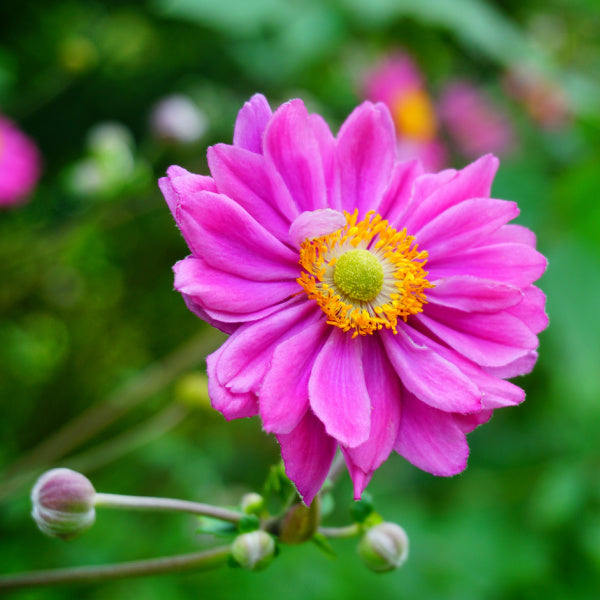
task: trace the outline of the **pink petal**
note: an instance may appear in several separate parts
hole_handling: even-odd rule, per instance
[[[415,236],[420,248],[427,250],[430,262],[440,257],[458,252],[476,245],[487,238],[491,234],[519,214],[517,203],[500,200],[485,198],[474,198],[458,203],[431,220],[418,230],[414,228],[412,232]]]
[[[264,147],[267,162],[272,164],[283,180],[300,211],[313,210],[327,207],[324,171],[319,145],[305,107],[301,100],[293,100],[284,104],[276,111],[265,132]]]
[[[354,463],[348,453],[348,451],[342,448],[342,450],[353,485],[354,500],[358,500],[360,499],[365,488],[366,488],[372,477],[373,472],[366,473]]]
[[[351,339],[350,335],[337,328],[332,328],[330,335],[315,362],[309,383],[309,396],[311,407],[315,414],[324,424],[328,434],[347,447],[356,447],[367,440],[370,432],[370,417],[371,407],[362,364],[362,344],[360,339]]]
[[[183,200],[193,203],[200,193],[207,191],[216,192],[216,187],[214,181],[209,177],[193,174],[178,166],[171,166],[167,171],[167,177],[160,178],[158,184],[170,210],[189,248],[192,248],[193,241],[181,226],[179,210],[180,205]]]
[[[243,315],[276,305],[298,292],[299,286],[294,280],[280,281],[266,281],[256,282],[212,268],[201,258],[188,257],[174,265],[175,279],[175,289],[187,295],[194,297],[195,301],[208,310],[213,309],[218,311],[234,313],[240,315],[238,320],[245,320]]]
[[[309,122],[316,139],[321,154],[324,173],[327,196],[327,206],[336,210],[342,210],[342,205],[340,195],[340,173],[337,162],[336,149],[336,140],[324,119],[320,115],[314,114],[309,115]]]
[[[289,227],[296,213],[296,208],[289,195],[275,194],[266,170],[264,156],[239,148],[223,144],[219,144],[208,149],[207,156],[210,169],[219,192],[233,199],[255,219],[260,223],[268,224],[268,228],[279,240],[286,240]]]
[[[188,309],[195,314],[201,319],[213,327],[214,327],[227,334],[233,333],[239,325],[239,322],[234,319],[230,319],[229,321],[223,321],[210,315],[203,309],[201,305],[196,302],[194,298],[185,294],[181,294]]]
[[[412,329],[410,333],[412,338],[417,344],[429,347],[435,352],[454,365],[482,392],[482,406],[487,409],[516,405],[525,399],[524,391],[515,385],[487,372],[479,366],[453,350],[436,342],[419,331]]]
[[[387,329],[380,334],[389,359],[405,387],[423,402],[435,408],[448,412],[473,412],[481,408],[481,391],[456,366],[428,347],[415,341],[416,337],[409,326],[400,326],[396,335]]]
[[[505,243],[494,245],[476,247],[451,256],[447,256],[428,261],[427,266],[430,281],[458,275],[466,275],[505,283],[523,288],[535,281],[542,275],[546,267],[547,262],[544,256],[529,246],[513,243]]]
[[[457,309],[466,312],[495,312],[517,304],[523,299],[523,294],[519,288],[508,284],[470,276],[463,275],[459,276],[449,277],[433,282],[435,287],[427,290],[426,294],[429,302],[439,305]]]
[[[475,429],[476,427],[489,421],[493,414],[493,410],[483,410],[475,413],[467,415],[455,414],[455,420],[458,426],[462,429],[465,434],[469,433]]]
[[[401,387],[399,379],[390,364],[380,341],[373,337],[363,340],[363,366],[368,393],[371,401],[371,423],[369,436],[366,442],[354,448],[343,448],[345,455],[367,478],[361,477],[355,481],[355,494],[360,486],[359,482],[367,482],[371,475],[388,457],[394,446],[398,433],[401,416]]]
[[[451,476],[463,471],[466,467],[469,450],[465,434],[452,413],[440,411],[418,400],[408,393],[403,396],[402,416],[398,438],[394,449],[411,463],[423,470],[439,476]]]
[[[316,320],[306,326],[298,333],[278,345],[274,353],[260,392],[260,411],[263,427],[267,432],[288,433],[298,425],[309,406],[308,384],[314,361],[325,340],[328,327],[321,314],[317,314]]]
[[[538,339],[523,322],[505,311],[493,314],[477,313],[464,313],[450,309],[427,305],[427,314],[419,314],[416,318],[449,346],[481,366],[502,366],[523,356],[530,350],[537,348]]]
[[[473,198],[484,198],[489,196],[492,182],[498,166],[498,160],[493,155],[486,155],[456,173],[450,180],[443,181],[434,188],[428,187],[416,188],[413,202],[403,219],[403,225],[411,235],[420,230],[437,216],[451,207],[465,200]]]
[[[300,248],[302,242],[308,239],[312,239],[332,233],[346,225],[346,218],[343,213],[330,209],[320,209],[313,211],[307,211],[303,212],[295,219],[290,228],[289,233],[289,238],[292,245],[297,248]]]
[[[523,226],[515,224],[507,224],[502,227],[492,234],[487,241],[486,245],[490,245],[508,243],[513,243],[524,244],[533,248],[536,248],[536,237],[533,231]]]
[[[207,357],[208,389],[212,407],[222,413],[226,420],[255,416],[258,412],[258,401],[256,395],[250,392],[238,393],[233,392],[224,385],[220,383],[216,375],[216,367],[220,354],[220,349]]]
[[[311,302],[297,301],[286,304],[278,311],[254,322],[246,323],[237,329],[218,351],[218,360],[215,366],[215,374],[220,383],[227,385],[233,392],[245,392],[250,391],[258,393],[264,376],[269,367],[274,351],[279,344],[299,331],[306,325],[311,313],[317,313],[318,309]]]
[[[296,428],[289,433],[276,435],[281,447],[281,452],[287,476],[295,485],[305,504],[310,505],[314,497],[320,490],[329,472],[337,447],[336,441],[326,433],[322,423],[308,410]]]
[[[188,240],[194,240],[190,247],[195,257],[201,257],[213,268],[231,273],[254,281],[269,281],[291,279],[296,279],[299,273],[297,253],[292,251],[267,230],[268,224],[260,224],[235,202],[226,196],[203,191],[192,203],[186,198],[179,204],[180,227]]]
[[[528,287],[524,291],[524,298],[520,303],[508,309],[509,313],[514,315],[523,321],[530,329],[534,334],[538,334],[548,326],[549,319],[545,311],[546,297],[543,291],[533,285]]]
[[[504,378],[510,378],[527,374],[531,372],[538,358],[538,353],[535,351],[529,351],[524,356],[520,357],[512,362],[499,367],[487,367],[485,370],[489,373],[497,377]]]
[[[266,98],[261,94],[255,94],[242,108],[239,112],[236,122],[234,131],[233,142],[235,146],[257,153],[262,153],[262,139],[264,131],[272,115],[272,112]]]
[[[360,215],[364,215],[369,210],[376,210],[390,179],[395,159],[395,130],[389,111],[384,105],[365,102],[355,109],[342,125],[337,137],[337,153],[341,178],[341,198],[344,209],[352,213],[357,207]]]
[[[412,196],[413,186],[416,179],[423,174],[423,165],[417,160],[398,162],[394,165],[390,181],[388,187],[384,193],[382,200],[378,208],[378,213],[394,227],[402,229],[403,225],[397,226],[398,216],[403,214]]]

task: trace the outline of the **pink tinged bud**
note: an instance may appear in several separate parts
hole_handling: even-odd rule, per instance
[[[231,554],[235,562],[245,569],[256,571],[264,569],[271,563],[275,555],[276,548],[274,540],[267,532],[260,530],[256,530],[251,532],[239,535],[234,541],[231,547]]]
[[[385,572],[393,570],[399,567],[404,563],[408,556],[409,550],[409,542],[408,537],[404,529],[395,523],[388,522],[384,522],[370,528],[363,536],[358,546],[358,550],[359,554],[369,569],[376,572]]]
[[[95,502],[96,492],[90,481],[83,475],[67,468],[57,468],[46,472],[38,479],[32,490],[31,497],[33,507],[32,516],[40,530],[47,535],[67,540],[75,537],[91,527],[95,520]]]

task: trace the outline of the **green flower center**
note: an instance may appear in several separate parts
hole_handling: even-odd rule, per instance
[[[370,252],[364,249],[353,249],[346,252],[336,260],[333,278],[336,287],[352,300],[369,302],[376,298],[383,286],[384,274],[383,268],[379,260]]]

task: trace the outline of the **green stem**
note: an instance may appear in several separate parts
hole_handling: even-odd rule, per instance
[[[196,570],[201,571],[213,569],[222,566],[226,562],[230,549],[228,545],[198,552],[154,559],[127,562],[118,564],[83,567],[38,571],[13,575],[0,576],[0,590],[16,589],[34,587],[75,583],[91,583],[113,579],[171,573],[189,570]]]
[[[238,523],[243,517],[243,514],[216,506],[196,502],[176,499],[139,496],[132,496],[115,494],[97,493],[95,499],[95,507],[120,508],[139,510],[181,512],[196,514],[210,517],[233,523]]]
[[[329,538],[351,538],[356,536],[361,533],[361,526],[356,523],[343,527],[320,527],[317,531],[322,535]]]

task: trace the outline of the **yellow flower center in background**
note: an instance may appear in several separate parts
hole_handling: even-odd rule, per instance
[[[392,116],[398,132],[401,135],[422,142],[430,141],[435,137],[437,128],[435,112],[428,94],[424,91],[420,89],[416,89],[402,94],[392,103],[391,110]]]
[[[413,237],[408,235],[405,229],[398,231],[389,226],[388,222],[373,212],[369,212],[363,220],[357,222],[358,210],[352,214],[344,213],[348,224],[333,233],[303,241],[300,250],[300,263],[304,269],[297,281],[304,289],[309,299],[315,300],[327,316],[327,322],[346,331],[353,331],[352,337],[370,334],[385,327],[395,331],[399,318],[406,321],[410,315],[419,313],[426,302],[425,289],[433,287],[426,278],[427,273],[424,269],[428,253],[418,250]]]

